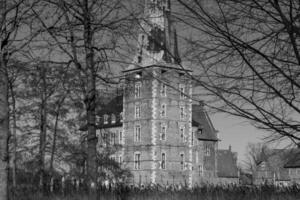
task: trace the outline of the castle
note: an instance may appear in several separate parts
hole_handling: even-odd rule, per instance
[[[191,77],[192,71],[182,66],[178,49],[177,34],[170,18],[171,7],[170,0],[146,0],[144,14],[147,20],[141,23],[142,30],[138,38],[138,51],[133,63],[124,71],[125,83],[123,95],[117,97],[98,113],[98,133],[109,132],[110,144],[121,144],[121,149],[114,154],[113,158],[118,161],[123,168],[129,169],[133,176],[131,184],[147,185],[152,184],[178,184],[187,185],[191,187],[209,181],[217,176],[217,159],[218,141],[217,132],[203,106],[199,103],[194,105],[191,98],[193,89]]]

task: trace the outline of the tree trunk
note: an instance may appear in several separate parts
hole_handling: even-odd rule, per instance
[[[6,66],[3,55],[3,52],[0,52],[1,53],[0,64],[0,200],[7,200],[8,198],[8,161],[9,163],[8,156],[8,140],[9,136],[8,117],[8,100],[7,91],[8,81],[5,72],[5,66]]]
[[[13,125],[12,129],[13,143],[13,151],[11,159],[12,161],[12,184],[15,189],[17,184],[16,177],[17,161],[16,156],[17,158],[17,133],[16,135],[17,127],[16,110],[16,105],[15,94],[13,88],[13,84],[11,83],[9,83],[10,92],[12,101],[12,109]]]
[[[94,190],[91,186],[97,187],[97,170],[96,155],[97,157],[96,148],[97,143],[96,130],[96,106],[95,108],[96,100],[96,74],[94,63],[94,53],[92,47],[92,41],[93,33],[91,27],[91,18],[89,10],[88,0],[85,0],[84,9],[84,35],[85,41],[86,67],[88,72],[87,79],[87,92],[85,101],[87,116],[88,133],[87,136],[87,163],[88,181],[90,188],[90,192]]]
[[[45,175],[45,159],[46,139],[47,119],[47,104],[46,97],[47,93],[46,88],[47,87],[46,82],[46,75],[45,66],[43,66],[40,68],[42,83],[41,90],[41,104],[40,113],[41,117],[40,122],[40,135],[39,154],[39,161],[38,159],[39,165],[39,175],[40,177],[39,188],[42,193],[44,193],[44,185],[45,179],[44,181]]]

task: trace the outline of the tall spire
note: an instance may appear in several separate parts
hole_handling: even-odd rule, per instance
[[[142,30],[139,36],[139,42],[138,53],[136,61],[138,65],[152,65],[156,63],[164,63],[179,64],[181,61],[179,55],[177,40],[177,36],[175,28],[172,23],[171,18],[171,0],[145,0],[145,6],[144,13],[145,19],[142,25]]]

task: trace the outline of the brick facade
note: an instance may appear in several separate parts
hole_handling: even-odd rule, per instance
[[[192,89],[191,70],[184,68],[181,64],[178,52],[176,32],[170,21],[170,1],[148,0],[145,4],[145,16],[149,18],[148,23],[142,23],[144,32],[139,35],[138,53],[133,62],[124,72],[124,91],[121,103],[114,115],[122,117],[122,123],[120,117],[113,127],[99,125],[99,129],[103,131],[108,130],[112,133],[122,132],[122,147],[114,154],[115,158],[122,157],[122,167],[130,170],[133,176],[129,184],[142,185],[156,184],[167,185],[171,184],[193,186],[212,181],[216,178],[217,161],[216,157],[218,139],[214,128],[207,114],[202,105],[192,105]],[[111,111],[102,111],[101,115],[111,115]],[[109,107],[115,105],[111,103]]]

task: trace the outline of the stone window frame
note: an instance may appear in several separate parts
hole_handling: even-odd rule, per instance
[[[142,83],[139,81],[135,83],[134,90],[134,95],[135,99],[142,97],[141,96],[141,91]]]
[[[184,152],[180,152],[180,168],[183,172],[185,169],[185,156]]]
[[[179,132],[180,136],[182,142],[185,142],[185,126],[181,125],[179,128]]]
[[[198,165],[199,169],[199,176],[203,176],[204,172],[204,169],[203,164],[200,164]]]
[[[160,112],[160,116],[163,118],[165,118],[167,115],[166,111],[167,113],[167,107],[166,103],[162,103],[161,105]]]
[[[185,99],[186,98],[185,91],[185,84],[180,83],[179,86],[180,99]]]
[[[195,134],[194,130],[192,130],[191,137],[191,146],[194,146],[195,142],[194,141]]]
[[[161,154],[161,158],[160,167],[162,170],[166,170],[167,169],[166,164],[167,166],[167,161],[166,157],[167,159],[166,152],[163,151]]]
[[[140,124],[136,124],[134,127],[134,142],[141,142],[141,125]],[[139,132],[136,131],[139,130]]]
[[[184,120],[185,118],[185,107],[186,106],[182,105],[180,107],[180,120]]]
[[[138,152],[134,152],[134,169],[136,170],[140,170],[141,168],[141,152],[137,151]]]
[[[119,130],[119,144],[123,144],[123,130]]]
[[[163,83],[161,83],[161,87],[160,92],[161,97],[167,97],[167,85]]]
[[[135,119],[140,119],[141,117],[141,106],[138,104],[136,104],[135,107]]]
[[[207,143],[205,146],[205,154],[206,156],[210,156],[211,154],[211,150],[209,145]]]
[[[109,135],[110,135],[109,142],[110,145],[115,145],[116,143],[116,136],[115,132],[110,132]]]
[[[167,140],[167,125],[165,123],[161,123],[160,132],[160,140],[165,141]],[[163,129],[164,127],[164,131],[163,133]],[[163,136],[164,134],[164,138]]]

